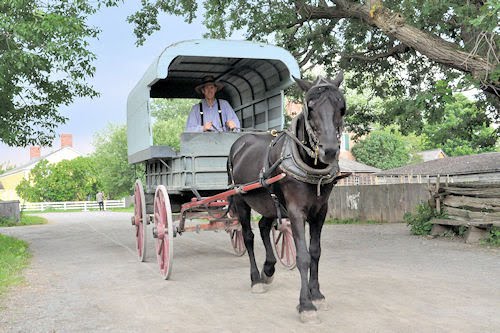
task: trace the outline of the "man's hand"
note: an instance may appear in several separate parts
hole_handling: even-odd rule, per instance
[[[213,124],[210,120],[210,122],[205,123],[204,127],[203,125],[203,130],[204,132],[209,131],[212,129]]]
[[[230,120],[229,119],[226,123],[227,127],[231,130],[234,130],[236,127],[236,125],[234,121]]]

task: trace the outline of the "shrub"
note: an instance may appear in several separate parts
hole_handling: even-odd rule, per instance
[[[413,214],[408,212],[404,214],[404,219],[407,224],[410,228],[411,233],[415,235],[429,235],[432,228],[432,224],[430,221],[434,218],[439,218],[443,217],[444,213],[439,214],[427,203],[422,203],[416,206],[416,213]]]
[[[488,237],[485,241],[487,244],[495,246],[500,246],[500,228],[498,227],[493,227],[490,231],[490,233]]]

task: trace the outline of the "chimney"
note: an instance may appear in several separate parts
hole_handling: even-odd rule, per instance
[[[61,148],[67,147],[73,147],[72,140],[72,134],[62,134],[60,135],[61,141]]]
[[[31,146],[30,149],[30,160],[32,160],[40,157],[41,155],[41,147],[39,146]]]

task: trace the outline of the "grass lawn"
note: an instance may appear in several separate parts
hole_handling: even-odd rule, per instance
[[[21,274],[22,270],[29,264],[29,260],[31,256],[28,250],[28,244],[24,241],[20,240],[0,234],[0,295],[2,295],[7,289],[10,286],[18,284],[22,282],[23,278]]]
[[[6,218],[0,217],[0,227],[22,226],[27,225],[45,224],[48,222],[45,218],[33,215],[30,215],[25,213],[21,215],[21,221],[18,223],[16,223],[11,220]]]

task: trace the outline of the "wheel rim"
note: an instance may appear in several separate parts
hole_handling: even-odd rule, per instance
[[[242,256],[246,252],[246,248],[244,242],[243,234],[242,229],[240,224],[238,222],[238,226],[233,229],[232,228],[229,232],[232,246],[236,255],[238,256]]]
[[[147,218],[145,206],[145,200],[142,182],[138,179],[135,184],[134,189],[134,221],[136,232],[136,248],[139,261],[145,261],[146,253],[146,237],[147,223],[146,218]]]
[[[169,278],[172,270],[173,250],[173,225],[170,202],[165,186],[161,185],[156,189],[154,204],[154,221],[156,233],[156,240],[155,244],[157,260],[159,267],[161,276],[165,279]]]
[[[272,227],[272,234],[275,254],[283,266],[291,270],[296,267],[296,250],[294,242],[290,223],[288,219],[283,219],[281,225],[278,230]]]

